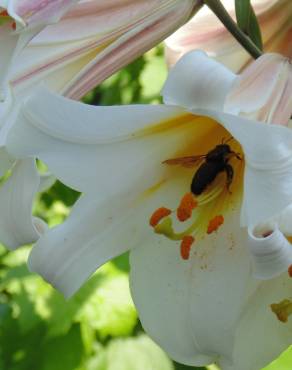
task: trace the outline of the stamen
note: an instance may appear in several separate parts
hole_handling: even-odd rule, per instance
[[[220,226],[224,223],[224,217],[222,215],[218,215],[209,221],[209,222],[207,230],[207,233],[210,234],[215,231],[217,231]]]
[[[292,279],[292,265],[290,265],[288,269],[288,273],[289,277],[291,277]]]
[[[275,313],[279,321],[285,323],[288,321],[288,317],[292,314],[292,301],[288,299],[285,299],[279,303],[271,304],[271,306],[270,306],[273,313]]]
[[[168,217],[166,218],[154,228],[155,233],[164,235],[170,239],[175,240],[173,237],[174,233],[172,225],[172,219]]]
[[[189,259],[191,247],[195,240],[193,236],[188,235],[183,237],[180,247],[180,252],[182,259],[187,260]]]
[[[169,209],[165,207],[160,207],[154,212],[150,218],[149,222],[152,227],[156,227],[162,219],[170,215],[172,211]]]
[[[197,207],[198,203],[194,197],[192,193],[186,193],[181,200],[180,204],[177,210],[177,217],[180,222],[183,222],[189,219],[192,215],[192,213],[193,209]]]
[[[16,30],[16,22],[14,21],[11,26],[13,30]]]
[[[5,17],[10,15],[8,14],[7,10],[4,10],[0,12],[0,16],[5,16]]]

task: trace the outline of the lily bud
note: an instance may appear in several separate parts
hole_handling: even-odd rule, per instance
[[[277,54],[265,54],[249,66],[236,78],[230,91],[226,99],[224,110],[230,113],[248,117],[255,120],[264,122],[284,125],[288,125],[292,112],[292,65],[289,59]]]
[[[170,66],[174,65],[179,58],[189,51],[196,49],[204,49],[210,56],[214,57],[235,72],[239,71],[250,61],[250,57],[246,51],[242,48],[224,26],[208,8],[204,7],[199,11],[195,17],[166,40],[166,54],[168,63]],[[273,51],[288,56],[292,56],[291,41],[291,33],[292,31],[290,17],[291,19],[292,3],[290,0],[253,0],[252,4],[257,15],[260,25],[262,33],[264,46],[264,51]],[[222,0],[223,4],[235,20],[234,0]]]

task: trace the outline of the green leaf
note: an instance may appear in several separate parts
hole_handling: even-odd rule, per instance
[[[38,370],[73,370],[80,366],[84,360],[84,348],[83,346],[80,328],[78,324],[75,324],[66,335],[58,337],[52,338],[49,340],[44,342],[40,349],[42,356],[42,363],[38,365]]]
[[[102,351],[98,351],[96,357],[89,361],[88,370],[164,370],[174,370],[173,364],[164,352],[151,340],[146,335],[142,335],[136,338],[120,339],[111,341],[107,348]]]
[[[101,337],[127,335],[131,334],[137,322],[137,314],[130,295],[127,274],[118,270],[111,262],[99,270],[85,285],[77,294],[67,301],[59,293],[54,291],[46,302],[46,306],[49,312],[49,317],[48,322],[49,326],[48,335],[53,336],[63,334],[69,330],[73,322],[88,322],[93,330],[97,331]]]
[[[238,25],[245,33],[247,29],[248,30],[250,18],[251,8],[250,0],[235,0],[235,5],[236,17]]]
[[[263,49],[262,37],[260,27],[256,15],[252,6],[249,0],[235,0],[235,5],[237,24],[246,35],[249,36],[256,46],[261,50]]]
[[[274,361],[268,366],[263,369],[264,370],[291,370],[292,356],[292,348],[291,346],[288,350],[284,351],[278,359]]]
[[[260,50],[263,50],[263,45],[262,36],[258,20],[255,13],[253,8],[251,8],[250,19],[248,31],[248,34],[252,41],[257,45]]]

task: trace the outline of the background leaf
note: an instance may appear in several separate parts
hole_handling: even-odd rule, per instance
[[[250,0],[235,0],[235,5],[237,24],[246,35],[249,36],[256,46],[261,50],[263,49],[263,45],[261,32],[259,24],[256,15],[252,6]]]

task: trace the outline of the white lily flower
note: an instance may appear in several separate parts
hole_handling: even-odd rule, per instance
[[[46,163],[51,171],[64,183],[84,193],[74,206],[70,215],[64,223],[44,233],[30,255],[29,266],[67,296],[71,296],[101,264],[130,249],[132,294],[145,330],[175,360],[186,364],[199,366],[217,362],[223,370],[256,370],[268,363],[291,343],[291,323],[288,319],[292,305],[289,299],[291,290],[287,268],[292,263],[290,245],[284,237],[281,222],[267,226],[267,220],[276,217],[292,203],[292,130],[282,125],[273,125],[224,111],[224,104],[232,99],[242,84],[234,74],[201,52],[192,52],[181,59],[171,71],[163,91],[165,105],[98,107],[88,106],[40,89],[23,103],[13,128],[8,134],[8,149],[16,156],[36,156]],[[210,168],[203,174],[201,166],[207,162],[206,153],[221,151],[223,146],[225,153],[219,167],[213,163],[214,178],[205,179],[210,175]],[[279,63],[284,67],[289,62],[282,58]],[[196,155],[202,155],[202,162],[196,162]],[[255,64],[265,66],[260,58]],[[291,77],[291,65],[286,72]],[[267,96],[258,106],[264,106]],[[249,255],[253,257],[254,272]]]
[[[0,0],[0,10],[5,9],[0,15],[0,36],[5,47],[5,52],[0,60],[2,74],[0,80],[0,91],[2,83],[2,96],[3,100],[0,104],[0,176],[11,168],[13,176],[15,158],[6,152],[6,137],[14,122],[14,118],[23,98],[28,96],[40,81],[54,91],[70,97],[79,98],[111,74],[162,40],[188,20],[198,7],[198,0],[150,0],[144,1],[122,0],[91,0],[87,1],[65,0],[34,1],[28,0]],[[37,173],[32,177],[30,170],[26,173],[22,171],[22,175],[27,178],[17,182],[11,180],[15,189],[9,195],[7,186],[0,188],[0,195],[6,199],[10,199],[10,203],[0,213],[0,225],[5,225],[10,221],[6,219],[8,214],[13,213],[18,222],[11,222],[11,226],[23,222],[23,227],[8,228],[0,235],[8,248],[13,249],[25,243],[34,242],[39,235],[36,229],[35,220],[30,217],[30,222],[20,218],[28,213],[19,212],[18,206],[13,200],[13,194],[18,195],[22,182],[31,184],[31,191],[38,189],[39,179]],[[25,209],[31,209],[32,196],[27,196],[26,201],[22,197],[22,203],[26,203]],[[32,157],[30,169],[37,170]],[[45,24],[59,22],[44,28]],[[36,181],[32,185],[32,178]],[[39,188],[43,188],[43,181]],[[31,38],[40,31],[36,37]],[[25,233],[21,233],[25,227]]]

